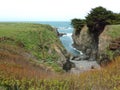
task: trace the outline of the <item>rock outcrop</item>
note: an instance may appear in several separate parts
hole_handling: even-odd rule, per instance
[[[57,29],[58,28],[53,27],[55,32],[56,33],[58,37],[63,37],[61,36],[66,35],[66,33],[59,33]]]
[[[94,38],[89,34],[87,26],[84,26],[79,35],[76,36],[75,33],[76,32],[74,29],[74,32],[72,36],[73,38],[74,43],[73,46],[84,53],[86,55],[89,57],[88,60],[95,60],[96,59],[96,55],[97,51],[96,52],[97,48],[96,50],[94,43]]]
[[[101,57],[103,58],[107,58],[108,60],[110,56],[111,58],[112,54],[113,56],[115,52],[118,51],[119,48],[118,48],[120,44],[119,45],[119,41],[120,40],[116,40],[116,38],[118,39],[120,36],[119,30],[118,30],[119,28],[118,29],[114,29],[114,28],[111,30],[112,27],[118,27],[120,26],[120,25],[110,25],[106,26],[102,33],[98,36],[98,43],[94,43],[95,37],[92,36],[89,32],[87,26],[84,26],[79,34],[80,35],[75,35],[76,30],[74,30],[74,32],[72,36],[73,38],[74,43],[73,46],[84,53],[85,55],[89,56],[88,60],[97,60],[101,58]],[[115,34],[113,39],[112,35],[115,33],[117,33],[115,37]],[[112,51],[110,50],[114,48],[116,50],[112,50]],[[103,56],[105,56],[107,57],[103,57],[102,57]]]

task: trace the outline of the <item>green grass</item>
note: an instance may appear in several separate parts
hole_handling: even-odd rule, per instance
[[[114,39],[120,37],[120,25],[109,25],[111,26],[107,26],[109,30],[108,30],[107,34],[113,38]]]
[[[105,31],[106,29],[105,33],[107,37],[108,36],[112,42],[114,40],[117,38],[120,38],[120,25],[110,25],[106,26],[106,27]],[[115,51],[113,51],[109,50],[109,45],[108,45],[105,50],[105,52],[109,57],[112,61],[113,57],[114,59]]]
[[[9,45],[20,45],[21,47],[21,44],[25,46],[23,47],[26,51],[31,53],[34,56],[41,62],[47,63],[45,64],[52,66],[55,70],[60,69],[57,63],[57,59],[58,60],[60,56],[58,55],[54,49],[53,45],[55,45],[60,48],[58,49],[64,50],[64,49],[57,36],[54,31],[52,27],[48,25],[37,24],[27,23],[0,23],[0,38],[5,37],[13,39],[15,41],[10,41],[8,40],[0,42],[3,43],[7,43]]]

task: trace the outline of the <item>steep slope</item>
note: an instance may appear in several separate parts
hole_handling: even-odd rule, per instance
[[[116,43],[114,42],[115,40],[120,38],[120,25],[109,25],[105,27],[105,29],[104,30],[103,33],[99,36],[99,45],[98,45],[99,46],[99,53],[105,52],[107,54],[113,53],[114,55],[115,51],[112,51],[112,50],[111,51],[109,47],[112,43]],[[119,40],[118,40],[118,45],[119,45]],[[115,46],[115,44],[113,46]],[[117,43],[116,44],[117,44]],[[119,48],[119,47],[118,48]]]
[[[112,59],[116,57],[116,56],[120,56],[120,25],[109,25],[107,26],[106,26],[103,32],[99,37],[99,46],[98,44],[99,48],[99,54],[104,56],[101,57],[105,58],[109,57],[109,59]]]
[[[10,55],[12,59],[12,54],[14,59],[14,55],[18,54],[17,55],[22,57],[23,58],[28,58],[30,60],[35,61],[35,60],[40,63],[51,67],[56,71],[61,69],[60,66],[65,60],[65,50],[62,45],[57,36],[55,33],[54,29],[48,25],[35,24],[29,23],[0,23],[0,51],[5,53],[6,55],[4,57],[0,57],[0,59],[8,59],[10,62],[9,57],[9,56]],[[57,47],[58,50],[56,50],[56,48]],[[17,62],[19,60],[18,58]],[[53,46],[57,46],[55,47]],[[59,50],[59,52],[57,51]],[[3,54],[2,52],[1,54]],[[9,54],[8,56],[8,52]],[[15,59],[16,61],[16,58]]]

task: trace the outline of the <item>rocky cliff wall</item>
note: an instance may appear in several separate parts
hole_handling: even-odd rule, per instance
[[[102,54],[114,55],[109,53],[111,53],[114,52],[109,50],[109,46],[112,40],[116,38],[120,37],[120,25],[113,25],[111,26],[107,26],[105,27],[103,32],[102,32],[98,38],[98,44],[95,44],[94,41],[95,38],[90,34],[87,27],[85,26],[84,26],[79,34],[79,35],[76,36],[75,34],[76,30],[74,30],[73,35],[72,35],[74,43],[73,46],[78,49],[82,51],[84,54],[89,56],[88,60],[96,60],[96,54],[97,55],[98,55],[97,57],[100,57],[101,53]],[[97,47],[99,48],[96,48]]]
[[[74,29],[74,32],[72,36],[73,38],[74,43],[73,46],[84,53],[86,55],[87,55],[89,60],[95,60],[96,56],[95,57],[96,50],[94,46],[94,40],[92,36],[90,35],[92,34],[89,34],[87,26],[84,26],[81,31],[79,35],[77,37],[75,34],[76,31]]]

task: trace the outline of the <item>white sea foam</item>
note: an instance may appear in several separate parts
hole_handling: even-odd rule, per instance
[[[72,36],[72,33],[67,33],[66,35],[70,37]]]
[[[74,29],[72,27],[68,27],[67,29]]]
[[[65,33],[67,34],[63,35],[63,37],[66,36],[71,38],[72,34],[73,33]]]
[[[79,52],[82,56],[83,53],[75,48],[71,45],[70,44],[71,48],[73,48],[75,51]],[[68,34],[62,36],[66,36],[71,38],[69,39],[72,39],[72,33],[67,33]],[[73,44],[73,40],[71,40],[72,42]]]

